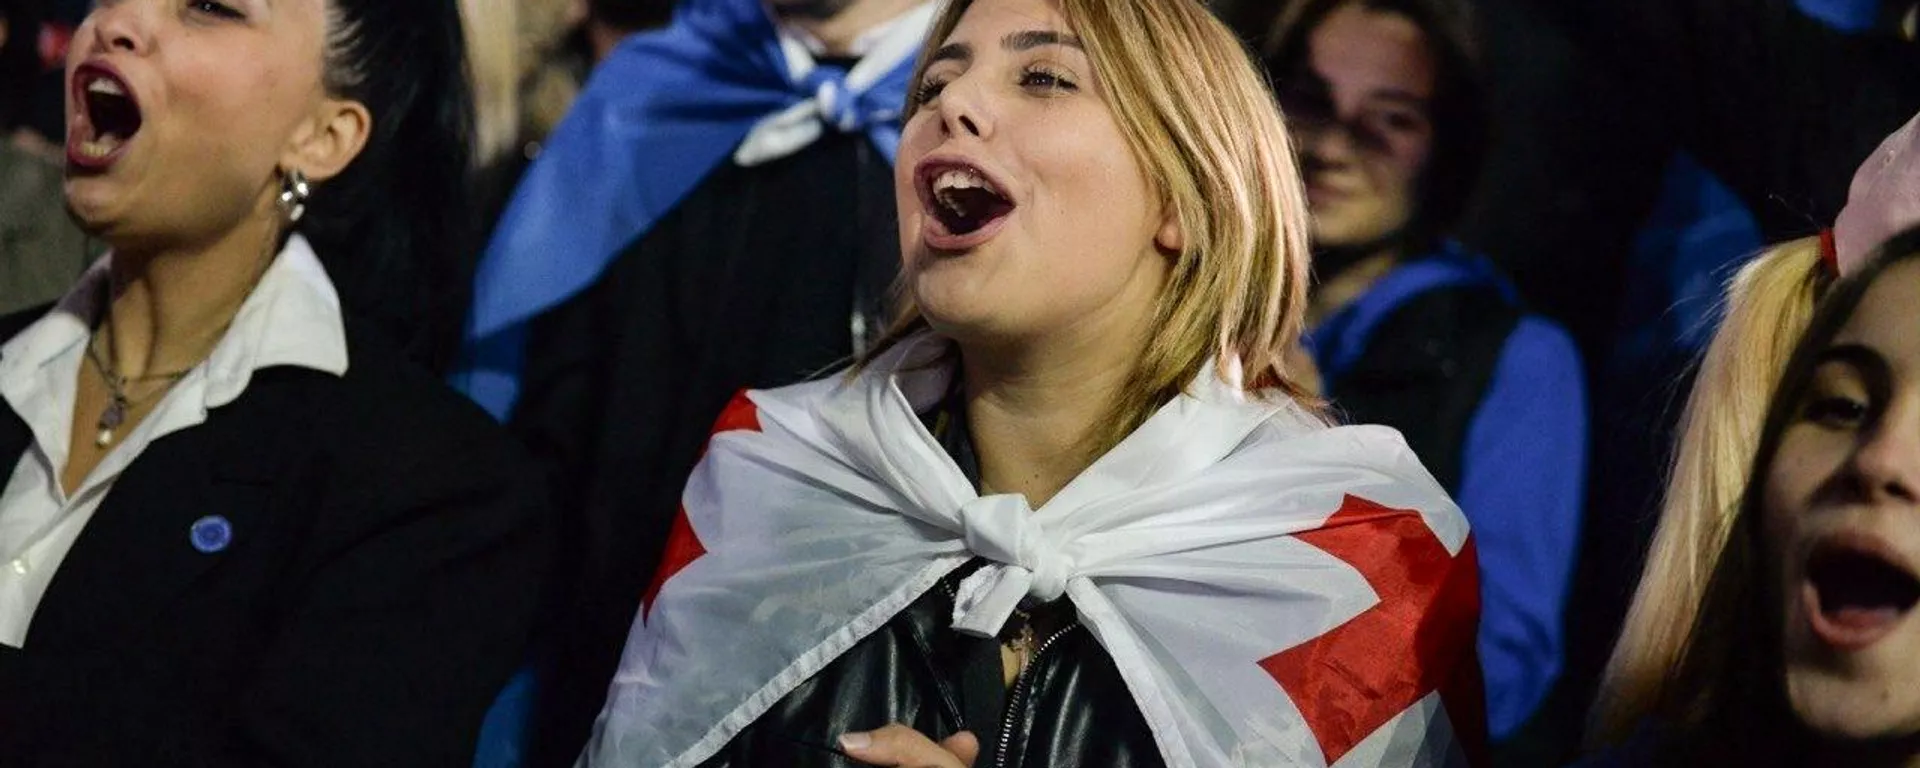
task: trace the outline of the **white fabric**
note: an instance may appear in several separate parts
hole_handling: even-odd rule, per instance
[[[1469,539],[1466,520],[1394,431],[1379,427],[1324,428],[1291,403],[1250,400],[1209,373],[1036,511],[1018,496],[980,496],[915,414],[940,399],[951,373],[928,362],[941,344],[924,335],[908,342],[859,376],[749,393],[761,429],[717,433],[682,497],[687,521],[706,552],[670,577],[636,623],[581,766],[692,766],[711,756],[777,702],[976,554],[995,561],[970,578],[956,606],[956,628],[993,633],[1019,598],[1069,596],[1093,636],[1110,652],[1171,766],[1324,765],[1314,734],[1281,687],[1254,664],[1345,623],[1379,601],[1363,575],[1343,561],[1292,536],[1319,528],[1350,494],[1396,509],[1416,510],[1447,553],[1458,554]],[[1454,764],[1462,758],[1434,694],[1400,713],[1340,760],[1340,765]]]
[[[231,403],[244,392],[255,370],[281,365],[300,366],[339,376],[349,367],[344,326],[338,295],[307,240],[295,235],[270,266],[206,361],[177,383],[132,432],[126,434],[70,496],[61,486],[60,476],[67,463],[78,380],[91,331],[103,308],[99,304],[112,255],[100,259],[57,306],[0,348],[0,395],[31,429],[34,443],[20,458],[0,496],[0,644],[24,648],[33,614],[66,554],[120,476],[155,439],[204,423],[209,410]],[[83,416],[79,428],[89,434],[96,430],[91,419]],[[189,532],[182,530],[180,546],[187,546]]]
[[[758,122],[734,153],[734,162],[747,168],[787,157],[814,143],[824,134],[824,121],[846,113],[842,103],[859,95],[920,50],[938,7],[930,1],[862,35],[856,43],[854,53],[862,58],[846,75],[844,90],[832,83],[823,83],[813,96]],[[779,37],[792,81],[804,82],[816,67],[814,55],[820,44],[782,24]],[[852,126],[842,126],[842,130],[852,130]]]

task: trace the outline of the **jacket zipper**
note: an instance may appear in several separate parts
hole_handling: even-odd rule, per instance
[[[1016,680],[1014,688],[1008,700],[994,766],[1006,768],[1015,719],[1025,707],[1024,697],[1031,693],[1032,677],[1044,655],[1062,636],[1079,627],[1079,623],[1073,623],[1056,631],[1040,644],[1029,659]]]

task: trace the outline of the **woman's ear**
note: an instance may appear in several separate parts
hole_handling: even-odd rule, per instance
[[[1185,238],[1184,229],[1177,211],[1169,204],[1165,209],[1162,226],[1155,235],[1155,244],[1163,253],[1178,254],[1185,252]]]
[[[299,170],[314,182],[324,181],[340,174],[366,146],[372,127],[372,116],[365,106],[356,101],[329,98],[322,101],[312,118],[303,124],[293,138],[282,159],[281,167]]]

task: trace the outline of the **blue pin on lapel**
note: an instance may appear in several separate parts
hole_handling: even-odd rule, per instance
[[[232,525],[228,519],[219,515],[211,515],[202,518],[193,523],[190,529],[190,541],[195,549],[204,554],[213,554],[223,551],[231,544],[233,537]]]

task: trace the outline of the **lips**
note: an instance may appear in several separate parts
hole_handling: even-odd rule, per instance
[[[1806,565],[1802,594],[1811,629],[1822,641],[1839,650],[1859,650],[1870,646],[1890,633],[1920,600],[1920,578],[1879,539],[1849,534],[1828,539],[1816,546]]]
[[[926,220],[922,238],[930,248],[945,251],[962,251],[977,247],[992,239],[1017,206],[1005,187],[983,168],[961,159],[930,157],[920,162],[915,169],[915,181]]]
[[[88,62],[76,68],[71,78],[74,113],[69,127],[66,148],[69,164],[83,170],[102,171],[112,166],[121,157],[143,124],[142,112],[133,90],[122,75],[104,62]]]

